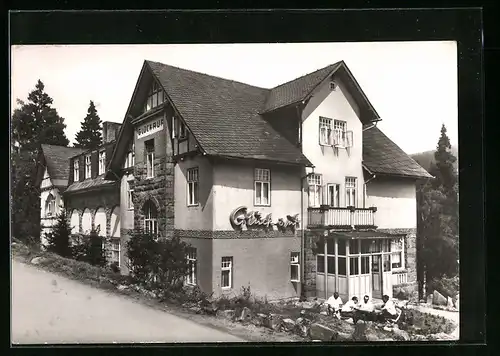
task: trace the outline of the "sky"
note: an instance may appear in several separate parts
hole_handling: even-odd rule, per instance
[[[435,41],[431,42],[378,42],[271,44],[193,44],[147,45],[30,45],[11,47],[11,113],[18,106],[16,99],[26,100],[39,78],[45,85],[45,92],[54,99],[53,106],[65,120],[67,137],[72,144],[87,112],[90,100],[95,102],[101,121],[122,122],[129,103],[144,60],[150,60],[225,78],[265,88],[273,87],[341,60],[345,62],[382,119],[377,126],[408,154],[435,149],[439,138],[441,125],[445,123],[452,146],[458,144],[458,112],[457,47],[454,41]]]

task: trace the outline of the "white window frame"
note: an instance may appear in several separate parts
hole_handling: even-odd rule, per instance
[[[124,168],[129,168],[134,166],[135,164],[135,148],[133,143],[131,149],[127,154],[126,160],[125,161]]]
[[[148,96],[144,105],[144,112],[147,112],[161,105],[165,102],[165,94],[162,87],[155,81],[157,80],[153,80],[153,82],[149,90],[148,95]]]
[[[271,169],[255,168],[254,173],[254,206],[271,206]],[[263,188],[267,186],[267,202],[264,201],[265,196],[264,195],[265,188]],[[260,196],[258,196],[258,191],[257,187],[260,187]]]
[[[300,275],[301,277],[300,270],[300,252],[291,252],[290,257],[290,269],[291,267],[290,274],[290,278],[291,282],[300,282]],[[297,269],[296,278],[292,278],[293,274],[293,269]]]
[[[319,207],[322,203],[322,174],[310,174],[308,177],[308,185],[309,189],[308,194],[308,201],[309,207]]]
[[[342,148],[346,146],[345,142],[345,138],[347,130],[347,123],[346,121],[338,120],[334,120],[333,125],[334,132],[333,135],[333,142],[336,147],[340,147]]]
[[[158,236],[158,216],[153,216],[152,211],[152,209],[147,209],[149,210],[144,211],[144,232],[148,232],[152,230],[152,234],[156,237]],[[156,208],[152,202],[148,202],[149,207],[154,207],[156,211]]]
[[[333,119],[324,117],[319,117],[319,144],[323,146],[332,146],[333,142],[332,131],[333,127]]]
[[[189,267],[188,268],[189,272],[186,277],[186,284],[189,285],[197,285],[197,249],[192,247],[188,249],[186,258]]]
[[[233,257],[231,256],[225,256],[221,258],[221,289],[225,290],[227,289],[231,289],[233,284],[232,278],[233,270],[232,272],[233,266]],[[228,277],[229,285],[224,287],[223,282],[223,276],[224,272],[228,272],[229,276]]]
[[[127,209],[130,210],[134,210],[133,198],[133,194],[134,190],[130,185],[131,180],[128,180],[127,183]]]
[[[324,261],[325,261],[325,256],[324,245],[322,245],[323,248],[317,253],[316,264],[316,273],[322,275],[335,276],[336,268],[335,263],[335,259],[336,257],[335,252],[331,253],[329,253],[327,248],[326,260],[326,264],[324,263],[324,272],[318,272],[317,265],[318,258],[320,258]],[[334,273],[329,273],[328,270],[328,260],[330,260],[330,257],[333,262],[334,270],[335,268]],[[331,243],[334,248],[335,244],[334,240],[330,240],[330,244]],[[344,257],[343,255],[340,257]]]
[[[340,207],[340,184],[336,183],[328,183],[327,186],[327,193],[326,191],[327,197],[327,204],[332,207]],[[333,190],[333,202],[332,199],[331,190]]]
[[[345,200],[346,198],[345,205],[346,207],[353,206],[353,207],[357,207],[357,178],[355,177],[346,177],[345,180]],[[350,203],[354,203],[355,204],[350,204]],[[350,200],[354,200],[353,202]]]
[[[76,158],[73,162],[73,171],[74,175],[73,180],[74,182],[78,182],[79,180],[79,160],[77,159]]]
[[[106,154],[105,150],[101,150],[103,151],[99,151],[99,168],[98,175],[104,174],[105,173],[106,163]]]
[[[85,155],[85,179],[91,178],[91,165],[92,161],[91,158],[91,154],[87,154],[89,155]]]
[[[110,252],[111,258],[110,256],[111,263],[117,262],[118,263],[118,267],[121,267],[121,240],[118,238],[112,238],[110,242]],[[118,257],[117,261],[113,259],[114,253],[117,253]],[[115,245],[116,243],[118,247],[116,250]]]
[[[155,174],[154,169],[154,162],[155,154],[154,145],[154,141],[152,141],[153,143],[153,147],[152,151],[146,151],[146,178],[149,179],[154,178]],[[145,142],[148,142],[152,140],[149,140]]]
[[[187,169],[187,206],[199,206],[199,167],[194,167]]]
[[[51,194],[50,193],[46,200],[46,211],[45,213],[46,217],[54,217],[56,214],[56,201],[55,197]]]
[[[391,240],[390,250],[391,260],[391,267],[392,271],[396,271],[403,270],[405,269],[404,252],[404,238],[402,237]],[[399,254],[400,258],[400,262],[401,266],[399,267],[393,267],[393,256]],[[400,243],[400,247],[398,246]]]

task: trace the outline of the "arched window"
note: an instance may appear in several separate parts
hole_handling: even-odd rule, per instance
[[[96,214],[94,220],[94,227],[96,231],[97,231],[99,236],[106,236],[106,214],[104,208],[100,207],[102,208],[97,209]]]
[[[54,217],[56,213],[56,202],[55,197],[51,194],[49,194],[46,200],[45,207],[46,217]]]
[[[157,235],[158,233],[158,223],[157,221],[158,215],[156,207],[152,201],[148,200],[144,205],[143,207],[144,219],[144,227],[145,231],[154,234],[152,235]]]
[[[91,218],[91,213],[89,209],[87,207],[84,211],[82,218],[82,233],[86,234],[90,234],[90,231],[92,227],[91,224],[92,219]]]
[[[76,233],[80,232],[79,219],[79,215],[77,210],[75,208],[72,212],[71,217],[71,223],[70,223],[72,233]]]

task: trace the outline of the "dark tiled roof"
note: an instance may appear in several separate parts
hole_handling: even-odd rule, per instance
[[[259,115],[269,93],[269,89],[260,88],[234,81],[174,67],[155,62],[147,61],[148,65],[161,84],[203,149],[208,155],[266,160],[309,165],[311,164],[299,149],[273,129],[270,124]]]
[[[338,62],[313,72],[271,89],[267,97],[267,99],[263,107],[262,112],[266,112],[291,104],[301,101],[318,85],[329,75],[334,71],[339,68],[342,62]]]
[[[75,182],[70,185],[66,190],[65,192],[67,193],[69,192],[73,192],[85,190],[92,188],[107,186],[111,186],[117,184],[117,181],[109,180],[105,180],[103,176],[101,176],[94,179],[90,179],[80,182]]]
[[[373,127],[363,132],[363,163],[367,169],[373,173],[421,178],[431,178],[432,176],[413,159],[408,155],[383,133],[377,127]]]
[[[49,174],[52,179],[63,179],[67,180],[69,177],[69,158],[84,152],[84,149],[70,147],[58,146],[54,145],[42,144],[41,146],[42,150],[46,163],[47,168]]]

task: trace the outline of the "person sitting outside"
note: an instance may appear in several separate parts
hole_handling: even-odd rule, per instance
[[[388,295],[383,295],[382,298],[383,303],[384,303],[381,310],[380,317],[381,321],[384,321],[388,319],[393,320],[397,318],[398,314],[396,307],[393,301],[391,300],[390,299]]]
[[[356,320],[355,311],[359,304],[358,303],[358,298],[355,296],[353,296],[352,299],[342,306],[340,314],[341,314],[341,317],[347,318],[352,317],[354,322],[356,322]]]
[[[360,319],[369,321],[373,321],[375,308],[371,301],[369,296],[365,295],[362,302],[360,303],[356,309],[356,319]]]
[[[339,318],[340,318],[340,314],[341,306],[343,305],[343,301],[342,300],[339,296],[339,292],[334,292],[333,296],[332,296],[328,299],[326,303],[328,307],[328,315],[334,315]]]

